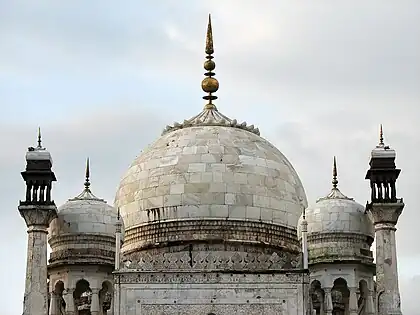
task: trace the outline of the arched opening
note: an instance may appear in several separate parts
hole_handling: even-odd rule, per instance
[[[102,288],[99,292],[99,296],[100,304],[102,308],[103,315],[107,315],[109,313],[107,312],[112,313],[111,307],[112,303],[113,295],[113,288],[112,284],[108,281],[104,281],[102,284]]]
[[[358,304],[358,314],[361,315],[365,314],[366,304],[367,300],[368,288],[367,282],[365,280],[361,280],[360,282],[359,280],[359,285]]]
[[[334,282],[333,287],[331,291],[331,296],[333,304],[333,310],[332,314],[335,315],[345,315],[348,313],[349,305],[349,296],[350,294],[346,280],[342,278],[337,278]]]
[[[75,315],[91,315],[90,309],[91,305],[91,301],[92,291],[90,287],[90,285],[88,281],[84,279],[80,279],[76,284],[76,286],[73,295],[75,307],[75,311],[76,311]]]
[[[61,314],[65,314],[66,303],[63,297],[63,292],[65,288],[64,285],[64,283],[60,280],[56,282],[53,292],[57,300],[57,307],[60,315]]]
[[[311,284],[310,289],[310,293],[312,308],[316,313],[316,315],[322,315],[324,312],[324,292],[321,287],[321,283],[317,280],[313,280]]]

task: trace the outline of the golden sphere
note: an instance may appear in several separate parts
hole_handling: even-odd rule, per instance
[[[202,90],[207,93],[214,93],[218,90],[219,86],[219,82],[214,78],[210,77],[206,77],[202,82]]]
[[[205,61],[204,65],[204,69],[208,71],[213,71],[215,68],[215,62],[211,60],[206,60],[208,61]]]

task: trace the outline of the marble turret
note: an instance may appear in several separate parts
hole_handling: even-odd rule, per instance
[[[42,147],[41,134],[39,130],[37,147],[29,147],[26,156],[26,170],[21,173],[26,185],[26,195],[24,200],[20,201],[18,209],[28,228],[28,238],[27,261],[25,290],[23,310],[23,315],[42,315],[47,314],[48,291],[47,286],[47,230],[51,221],[57,216],[57,210],[54,202],[51,197],[52,182],[57,180],[52,169],[52,159],[50,154],[46,149]]]
[[[397,198],[396,187],[396,182],[401,170],[396,168],[395,164],[396,152],[384,144],[383,138],[382,125],[381,127],[379,144],[372,150],[370,164],[370,168],[367,172],[366,177],[370,182],[371,190],[371,199],[366,208],[372,215],[375,227],[376,245],[376,274],[378,315],[401,315],[400,297],[398,281],[398,277],[396,247],[395,234],[397,221],[404,207],[403,199]]]

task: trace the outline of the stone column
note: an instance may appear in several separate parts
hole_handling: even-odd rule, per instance
[[[27,225],[28,229],[27,265],[26,270],[25,292],[23,306],[23,315],[40,315],[47,314],[48,310],[47,262],[47,229],[52,219],[56,217],[56,209],[55,205],[20,205],[18,208]]]
[[[51,292],[50,295],[50,302],[49,311],[49,315],[61,315],[59,312],[59,303],[58,296],[53,292]]]
[[[112,296],[110,308],[107,313],[106,315],[113,315],[114,313],[114,293]]]
[[[325,315],[332,315],[333,307],[333,305],[331,293],[331,288],[324,288],[325,296]]]
[[[378,306],[378,315],[401,315],[399,286],[398,281],[397,256],[396,251],[395,233],[396,229],[395,226],[405,204],[401,203],[373,203],[370,210],[373,215],[375,228],[376,244],[376,270],[377,292],[379,293]]]
[[[92,297],[91,304],[91,315],[101,315],[102,311],[101,309],[99,297],[99,289],[95,288],[93,289],[92,290],[92,294],[91,299]]]
[[[355,287],[350,287],[349,289],[350,293],[349,300],[349,315],[358,315],[358,303],[357,292],[357,288]]]
[[[375,308],[373,296],[374,294],[373,290],[368,290],[366,296],[365,314],[368,315],[375,315]]]
[[[63,298],[66,304],[66,315],[74,315],[75,313],[75,306],[74,302],[73,293],[75,289],[68,289],[63,292]]]

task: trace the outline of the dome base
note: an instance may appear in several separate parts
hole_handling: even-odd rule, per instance
[[[192,219],[159,221],[138,226],[127,231],[126,232],[124,245],[122,251],[124,255],[156,247],[169,246],[172,244],[187,244],[191,242],[224,243],[246,243],[258,246],[263,245],[275,248],[282,248],[294,252],[300,252],[300,247],[295,229],[290,228],[267,222],[249,221],[237,219],[209,219]]]

